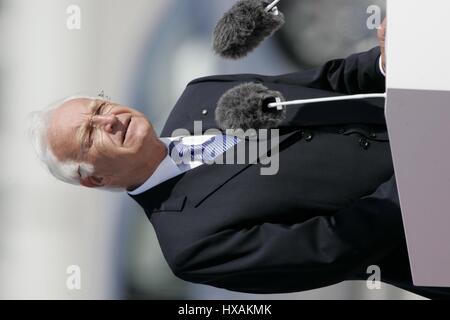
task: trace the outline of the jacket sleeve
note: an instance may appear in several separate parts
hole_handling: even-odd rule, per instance
[[[379,64],[379,60],[381,53],[379,46],[368,51],[352,55],[345,59],[341,59],[331,60],[321,67],[304,71],[274,77],[276,81],[330,91],[343,94],[381,93],[386,91],[385,82],[385,78],[380,69]]]
[[[254,293],[281,293],[308,290],[330,285],[343,281],[353,274],[364,272],[369,265],[375,264],[404,241],[404,236],[397,191],[394,176],[371,195],[360,199],[351,206],[341,210],[332,216],[320,216],[298,224],[286,225],[268,223],[245,229],[227,230],[215,234],[188,246],[176,259],[174,274],[185,280],[235,291]]]

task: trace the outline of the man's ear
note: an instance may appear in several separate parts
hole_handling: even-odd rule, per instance
[[[80,184],[85,187],[92,188],[103,187],[108,185],[110,179],[106,178],[99,177],[95,176],[88,176],[90,177],[82,178],[80,180]]]

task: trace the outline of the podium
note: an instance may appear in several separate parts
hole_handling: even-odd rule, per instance
[[[388,24],[387,31],[387,87],[386,116],[402,213],[413,280],[416,286],[450,287],[450,44],[447,39],[448,27],[448,18],[450,14],[450,0],[430,0],[425,2],[417,0],[388,0],[387,7]]]

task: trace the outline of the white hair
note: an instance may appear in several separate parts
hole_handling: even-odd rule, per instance
[[[76,99],[107,100],[100,96],[95,97],[84,95],[75,95],[52,104],[44,110],[34,112],[29,115],[29,135],[35,150],[38,157],[45,165],[51,174],[59,180],[68,183],[76,185],[80,185],[80,173],[82,177],[87,177],[93,175],[95,171],[93,164],[75,162],[71,160],[65,161],[60,161],[53,152],[48,142],[48,132],[50,121],[54,112],[65,103],[72,100]]]

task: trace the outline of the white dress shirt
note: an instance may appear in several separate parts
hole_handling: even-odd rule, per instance
[[[139,195],[164,182],[179,175],[203,165],[203,162],[193,161],[186,164],[177,165],[168,154],[167,155],[154,172],[143,185],[128,193],[131,195]],[[193,136],[169,138],[159,138],[166,145],[167,149],[172,141],[181,141],[185,144],[201,144],[213,137],[212,135],[207,135],[203,136]],[[381,72],[385,77],[386,75],[382,65],[382,60],[380,55],[378,64]]]

